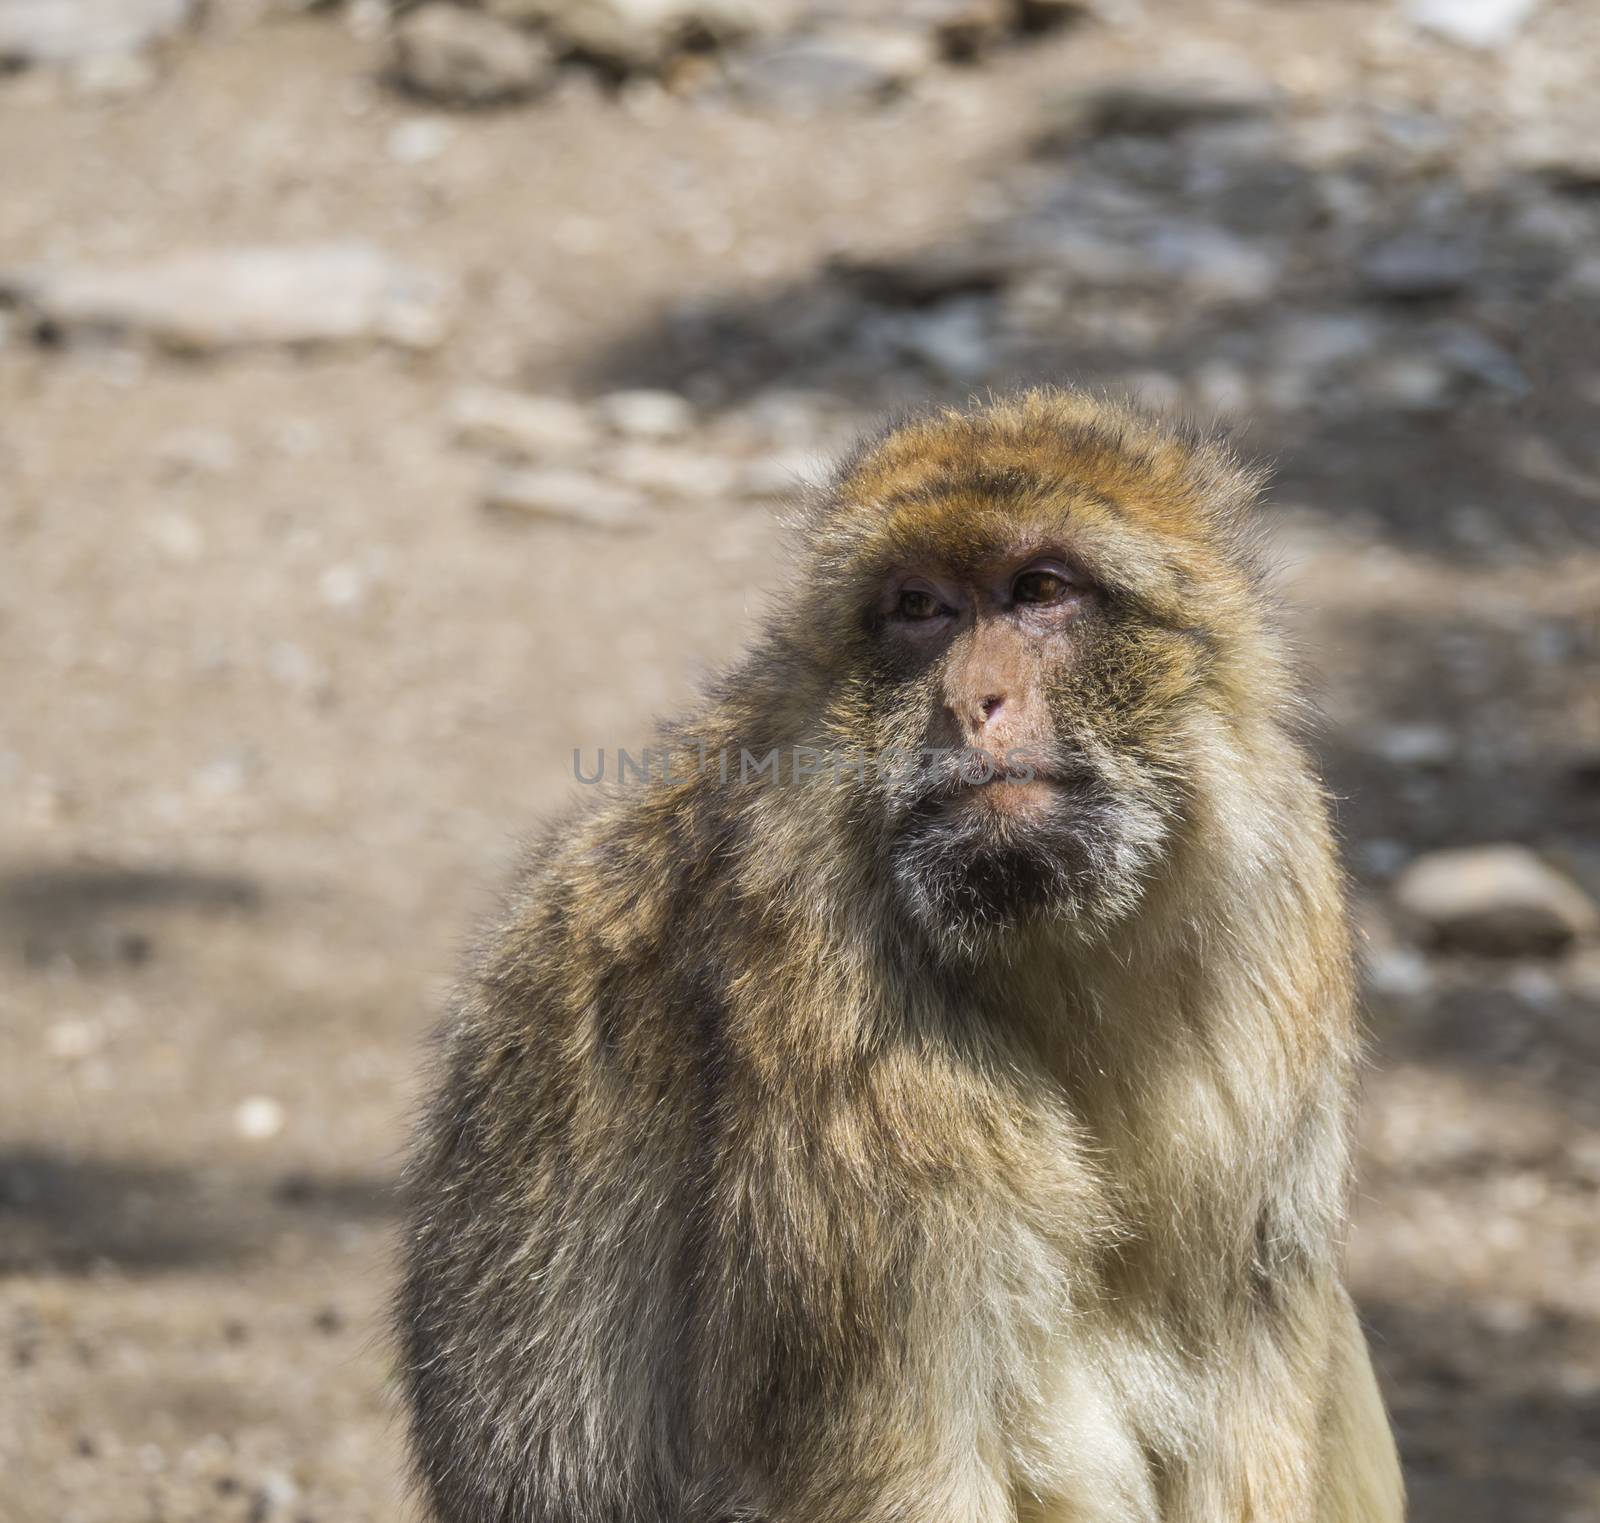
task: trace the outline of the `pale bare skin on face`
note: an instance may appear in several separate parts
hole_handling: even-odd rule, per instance
[[[1097,593],[1091,581],[1057,548],[1036,548],[996,557],[973,573],[958,577],[939,567],[906,567],[887,577],[880,603],[887,638],[901,647],[909,660],[942,667],[936,735],[940,743],[972,754],[971,785],[943,802],[945,811],[987,809],[997,816],[1020,821],[1048,809],[1060,788],[1043,763],[1043,748],[1052,732],[1041,673],[1064,657],[1081,614]]]

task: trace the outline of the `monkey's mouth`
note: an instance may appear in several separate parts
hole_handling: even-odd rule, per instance
[[[1089,929],[1105,925],[1136,899],[1144,871],[1161,835],[1160,821],[1137,801],[1122,795],[1089,756],[1056,746],[1022,765],[1020,756],[981,770],[943,764],[930,769],[898,800],[890,855],[896,892],[913,919],[945,951],[967,952],[1026,922],[1045,919]]]
[[[1063,785],[1056,779],[1032,769],[1002,769],[985,778],[962,784],[947,791],[935,806],[944,811],[983,810],[998,816],[1025,816],[1050,810],[1063,795]]]
[[[973,808],[1006,813],[1047,808],[1069,791],[1075,782],[1066,770],[1037,756],[1011,752],[1001,755],[975,750],[958,753],[945,760],[923,783],[912,802],[909,813],[935,816]]]

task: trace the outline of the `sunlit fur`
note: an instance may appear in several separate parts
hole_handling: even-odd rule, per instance
[[[1403,1511],[1389,1428],[1340,1274],[1354,1038],[1346,924],[1323,798],[1295,736],[1292,694],[1249,549],[1255,479],[1218,446],[1074,392],[1042,392],[909,422],[862,447],[807,513],[765,638],[662,743],[679,747],[673,781],[628,785],[548,834],[482,945],[447,1026],[438,1085],[415,1148],[397,1328],[421,1489],[440,1523],[1112,1523],[1392,1523]],[[739,780],[738,756],[797,746],[858,755],[921,745],[931,724],[925,675],[887,665],[869,608],[884,566],[930,556],[949,562],[1042,535],[1065,538],[1102,589],[1050,686],[1056,760],[1074,781],[1042,830],[1056,857],[1017,829],[923,831],[910,820],[933,774],[881,779],[875,769]]]

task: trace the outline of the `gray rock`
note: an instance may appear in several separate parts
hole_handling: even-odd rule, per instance
[[[831,446],[839,429],[841,418],[848,411],[831,393],[793,388],[773,387],[759,392],[745,403],[736,416],[740,431],[761,448],[790,452],[796,458]]]
[[[1561,284],[1561,294],[1587,297],[1600,296],[1600,255],[1592,255],[1578,261],[1567,273]]]
[[[977,297],[948,300],[904,319],[899,341],[905,352],[945,379],[960,382],[974,381],[993,369],[995,358],[992,335],[993,305]]]
[[[443,105],[481,107],[528,99],[547,88],[554,76],[555,60],[549,44],[542,38],[489,15],[442,3],[429,3],[401,18],[392,37],[392,79],[405,90]]]
[[[144,340],[178,352],[205,353],[241,346],[384,341],[412,348],[431,348],[441,341],[448,327],[452,304],[450,285],[434,276],[400,265],[376,248],[358,242],[276,246],[248,246],[176,255],[142,264],[104,267],[63,266],[0,274],[0,298],[18,306],[35,335],[65,338],[108,336]]]
[[[1450,730],[1440,725],[1418,722],[1390,725],[1376,731],[1371,738],[1371,749],[1384,760],[1397,767],[1431,769],[1442,769],[1456,759],[1459,749],[1457,738]]]
[[[1258,300],[1270,294],[1279,281],[1280,267],[1278,258],[1264,246],[1246,242],[1227,230],[1208,224],[1173,221],[1161,224],[1150,230],[1142,240],[1144,256],[1160,274],[1173,276],[1199,294],[1223,300]]]
[[[922,306],[960,296],[994,292],[1008,283],[1016,271],[1016,257],[1004,249],[972,246],[962,247],[935,245],[927,249],[892,258],[864,259],[843,255],[830,262],[829,272],[867,300],[890,306]]]
[[[1495,957],[1550,955],[1600,929],[1600,911],[1579,886],[1521,846],[1508,844],[1429,853],[1410,864],[1393,888],[1397,904],[1427,941],[1441,947]]]
[[[608,479],[651,494],[695,502],[718,501],[738,494],[740,471],[737,463],[703,448],[632,442],[613,449],[601,462]]]
[[[564,49],[588,56],[625,72],[650,72],[690,46],[720,46],[771,27],[779,19],[778,8],[755,0],[484,0],[486,11],[510,22],[541,27]]]
[[[459,444],[512,459],[529,460],[582,453],[597,443],[598,431],[585,407],[566,398],[533,395],[497,389],[474,387],[457,392],[451,403],[452,435]]]
[[[482,499],[484,508],[501,515],[552,520],[608,529],[626,529],[643,522],[649,505],[640,493],[577,470],[558,468],[524,468],[501,471],[489,482]]]
[[[1280,279],[1280,256],[1269,247],[1245,241],[1223,227],[1180,219],[1107,221],[1098,231],[1069,224],[1034,240],[1040,266],[1067,273],[1083,283],[1111,288],[1181,284],[1196,296],[1218,300],[1258,300],[1270,294]]]
[[[1375,295],[1391,300],[1410,301],[1452,296],[1467,288],[1478,270],[1477,252],[1468,246],[1445,238],[1406,234],[1371,248],[1361,260],[1360,269],[1367,288]]]
[[[1458,374],[1512,396],[1525,396],[1531,389],[1531,382],[1510,353],[1479,330],[1468,328],[1448,329],[1438,336],[1436,347],[1439,357]]]
[[[1415,999],[1429,994],[1435,986],[1435,978],[1427,958],[1410,947],[1385,947],[1368,953],[1365,970],[1368,987],[1375,993],[1388,998]]]
[[[1287,369],[1319,375],[1330,368],[1367,358],[1378,349],[1384,334],[1383,324],[1368,312],[1326,312],[1292,315],[1285,318],[1273,336],[1274,359]]]
[[[1515,39],[1538,7],[1539,0],[1404,0],[1404,15],[1414,26],[1468,47],[1486,50],[1501,48]]]
[[[1453,376],[1448,368],[1424,354],[1403,354],[1387,357],[1368,368],[1364,389],[1368,396],[1402,413],[1424,414],[1442,411],[1450,405],[1453,392]]]
[[[612,393],[600,398],[595,405],[596,416],[613,432],[631,438],[645,440],[669,440],[683,437],[693,429],[696,419],[694,407],[678,393],[664,390],[635,389]]]
[[[1082,139],[1111,135],[1169,137],[1193,128],[1252,120],[1271,114],[1277,98],[1264,89],[1219,83],[1133,78],[1063,92],[1047,104],[1052,123],[1041,147],[1065,147]]]
[[[177,32],[192,20],[197,10],[196,0],[0,0],[0,66],[30,63],[69,64],[136,52]]]
[[[435,117],[417,117],[398,123],[389,133],[386,144],[387,156],[396,163],[411,165],[433,161],[445,153],[455,140],[457,129],[448,121]]]
[[[809,36],[792,36],[754,45],[737,62],[732,72],[735,89],[750,102],[798,113],[890,99],[926,72],[934,60],[933,46],[928,37],[901,30],[855,27]]]
[[[1583,198],[1600,188],[1600,143],[1580,137],[1574,132],[1560,135],[1558,142],[1546,141],[1520,154],[1521,167],[1541,179],[1552,189],[1562,194]],[[1580,213],[1578,220],[1588,222]]]
[[[187,427],[168,434],[156,446],[156,456],[164,474],[172,478],[199,477],[223,477],[233,474],[239,462],[239,449],[234,436],[222,430],[202,427]]]
[[[925,29],[941,56],[952,62],[972,62],[982,57],[1003,40],[1013,20],[1012,7],[1004,0],[912,0],[904,14],[908,24]]]
[[[116,100],[134,97],[152,88],[158,79],[158,71],[146,53],[98,54],[79,60],[70,67],[69,78],[72,91],[80,98],[94,100]]]
[[[1034,34],[1043,33],[1093,17],[1097,7],[1082,0],[1012,0],[1011,9],[1015,24],[1021,32]]]

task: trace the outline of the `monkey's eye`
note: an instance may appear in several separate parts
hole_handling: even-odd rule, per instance
[[[1058,603],[1069,597],[1072,591],[1071,585],[1061,576],[1052,571],[1037,569],[1023,572],[1013,583],[1012,594],[1014,601],[1021,604],[1047,605]]]
[[[941,611],[942,605],[934,595],[924,589],[914,588],[905,588],[899,595],[895,611],[900,617],[910,620],[926,620],[934,617]]]

